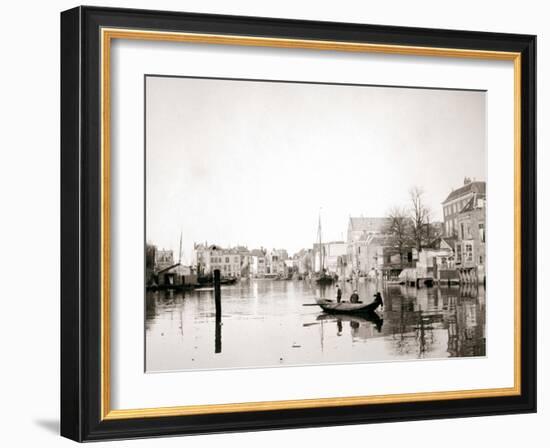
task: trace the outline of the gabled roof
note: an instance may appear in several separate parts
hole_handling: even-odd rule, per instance
[[[473,195],[461,211],[461,213],[472,211],[481,208],[483,208],[478,206],[478,199],[484,199],[486,195]]]
[[[250,255],[252,256],[256,256],[261,257],[265,256],[265,254],[262,250],[258,249],[254,249],[250,251]]]
[[[197,250],[222,250],[224,249],[220,246],[215,244],[211,244],[209,245],[206,243],[195,243],[194,245],[194,249]]]
[[[486,191],[486,182],[482,181],[473,181],[457,189],[452,191],[443,202],[443,204],[462,197],[471,193],[475,193],[485,195]]]
[[[455,243],[457,240],[457,238],[455,237],[442,237],[441,240],[441,242],[443,242],[453,250],[454,250],[455,244]],[[441,245],[440,243],[440,247],[441,249]]]
[[[393,240],[390,236],[378,235],[373,237],[372,238],[369,244],[373,244],[381,246],[392,246],[393,244]]]
[[[388,227],[391,222],[390,218],[382,217],[350,217],[349,226],[352,231],[378,232],[382,232]]]
[[[170,270],[181,265],[182,264],[178,262],[178,263],[172,265],[163,269],[158,271],[158,274],[161,274]]]

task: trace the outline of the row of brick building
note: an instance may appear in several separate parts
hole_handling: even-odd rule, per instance
[[[414,243],[410,242],[398,250],[390,230],[391,219],[386,217],[349,217],[346,241],[331,241],[303,249],[291,257],[285,249],[249,249],[243,246],[225,248],[215,244],[195,243],[193,253],[194,259],[191,266],[183,266],[179,263],[175,263],[172,251],[158,250],[152,246],[147,249],[155,252],[147,255],[147,270],[168,281],[175,281],[171,277],[195,276],[199,278],[211,275],[218,268],[224,278],[265,277],[288,278],[293,275],[303,277],[323,270],[330,275],[349,278],[366,277],[376,279],[415,281],[420,278],[441,281],[457,281],[463,283],[485,282],[486,206],[486,183],[465,178],[463,186],[450,192],[443,202],[443,223],[428,224],[434,228],[439,228],[432,240],[428,240],[419,252]]]
[[[346,275],[351,276],[367,277],[413,281],[417,279],[430,279],[438,281],[457,281],[461,283],[477,283],[485,281],[486,209],[486,183],[465,178],[463,186],[451,192],[442,203],[443,211],[443,223],[429,224],[435,228],[439,227],[437,238],[429,239],[419,253],[413,242],[401,247],[401,252],[397,250],[392,236],[389,231],[390,218],[364,217],[350,217],[348,225]]]
[[[213,244],[203,243],[194,245],[194,266],[200,276],[209,276],[214,270],[219,269],[223,277],[239,278],[252,276],[253,277],[280,277],[288,275],[289,271],[288,259],[289,259],[286,249],[274,249],[268,250],[263,248],[250,250],[242,246],[226,248]]]

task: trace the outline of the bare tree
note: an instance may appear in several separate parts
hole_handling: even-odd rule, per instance
[[[443,236],[443,232],[442,223],[436,223],[428,222],[426,226],[427,231],[426,232],[426,240],[428,244],[430,244],[436,241]]]
[[[388,226],[385,233],[390,236],[391,244],[398,252],[400,256],[400,267],[403,268],[403,257],[404,249],[410,244],[411,238],[411,222],[406,209],[397,206],[390,209],[388,213]]]
[[[411,232],[417,251],[420,252],[427,235],[427,230],[429,222],[430,212],[424,201],[424,192],[419,186],[414,186],[409,190],[409,194],[411,203],[410,214],[411,212]]]

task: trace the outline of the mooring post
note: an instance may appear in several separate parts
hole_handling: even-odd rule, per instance
[[[215,305],[216,319],[221,318],[221,287],[220,270],[216,269],[215,271],[214,269],[214,287]]]
[[[221,305],[221,281],[220,270],[216,269],[214,272],[214,287],[215,309],[215,353],[221,353],[221,312],[222,314]]]

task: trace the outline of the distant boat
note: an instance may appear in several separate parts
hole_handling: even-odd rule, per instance
[[[376,300],[370,303],[358,302],[348,302],[344,301],[340,302],[337,302],[333,300],[323,299],[316,299],[316,303],[327,313],[366,313],[373,312],[381,305],[380,301]]]
[[[323,272],[323,273],[315,277],[315,282],[319,284],[323,284],[326,285],[331,284],[335,282],[335,278]]]
[[[198,278],[198,287],[207,287],[214,286],[214,281],[212,276],[201,276],[199,277]],[[224,277],[220,279],[220,285],[231,285],[237,283],[238,279],[235,277]]]

